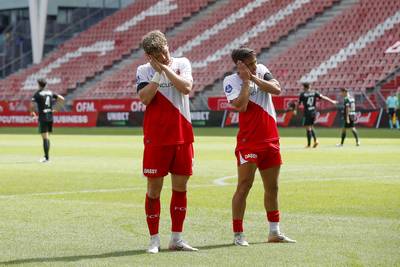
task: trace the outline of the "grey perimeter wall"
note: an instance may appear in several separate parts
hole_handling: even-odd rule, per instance
[[[123,7],[134,2],[136,0],[48,0],[48,15],[56,15],[59,6],[66,7],[101,7],[118,8],[120,4]],[[28,8],[29,6],[29,0],[0,0],[0,10],[7,10],[11,9]]]

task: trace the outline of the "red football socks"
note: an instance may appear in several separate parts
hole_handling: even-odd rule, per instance
[[[267,218],[269,222],[279,222],[280,220],[280,215],[279,210],[275,210],[273,211],[268,211],[267,214]]]
[[[172,224],[171,231],[174,232],[182,232],[183,230],[183,224],[185,219],[186,213],[187,204],[186,191],[185,192],[181,192],[173,190],[172,191],[172,195],[170,205],[170,212]]]
[[[146,218],[150,234],[151,235],[159,234],[158,233],[159,229],[160,211],[161,207],[160,206],[160,198],[153,199],[148,197],[146,193],[145,208]]]
[[[236,233],[242,233],[243,231],[243,220],[241,219],[233,219],[233,232]]]

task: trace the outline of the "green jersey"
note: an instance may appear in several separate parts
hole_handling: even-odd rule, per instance
[[[355,102],[354,98],[350,96],[346,96],[344,99],[344,110],[343,108],[344,117],[347,118],[347,116],[350,116],[354,117],[356,114],[355,106]],[[347,111],[348,113],[345,112]]]

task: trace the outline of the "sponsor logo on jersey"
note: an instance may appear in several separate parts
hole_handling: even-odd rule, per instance
[[[231,93],[233,89],[233,88],[229,83],[225,88],[225,92],[227,93]]]
[[[246,154],[244,155],[244,159],[247,159],[245,160],[250,159],[252,158],[255,159],[257,158],[257,155],[253,153],[249,153],[251,154]]]
[[[143,171],[144,174],[155,174],[159,171],[156,169],[148,169],[146,167]]]
[[[173,87],[174,85],[170,82],[166,82],[168,83],[160,83],[159,86],[161,88]]]
[[[42,90],[44,91],[41,91],[38,93],[42,96],[52,96],[52,92],[47,90]]]

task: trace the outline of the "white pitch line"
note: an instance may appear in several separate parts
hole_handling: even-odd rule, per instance
[[[226,183],[225,181],[229,179],[235,178],[238,176],[236,175],[232,175],[230,176],[226,176],[213,180],[213,184],[220,186],[232,185],[232,183]]]
[[[36,193],[21,194],[5,195],[0,195],[0,199],[10,199],[20,197],[45,196],[58,195],[78,194],[97,193],[122,192],[125,192],[141,190],[146,190],[146,187],[129,187],[127,188],[103,189],[84,190],[74,191],[46,192]],[[329,181],[352,180],[357,180],[366,178],[365,176],[351,177],[350,179],[346,176],[347,177],[323,178],[293,179],[285,180],[280,180],[280,184],[281,183],[305,182],[309,181],[313,182],[318,181],[322,182]],[[236,175],[232,175],[230,176],[226,176],[219,178],[213,180],[213,184],[207,184],[189,185],[189,188],[219,187],[224,186],[229,186],[236,185],[236,183],[227,183],[226,180],[238,177]],[[375,177],[376,179],[381,178],[400,178],[396,175],[389,175],[383,176]],[[164,186],[167,189],[172,187],[170,186]],[[372,177],[366,177],[369,179],[374,178]],[[255,181],[254,184],[260,183]]]
[[[125,192],[141,190],[146,190],[146,187],[128,187],[130,188],[126,188],[104,189],[82,190],[76,191],[72,191],[50,192],[32,193],[24,194],[2,195],[0,195],[0,199],[8,199],[20,197],[44,196],[59,195],[77,194],[98,193],[120,192]],[[213,184],[202,184],[198,185],[189,185],[190,189],[191,188],[215,187],[217,185]],[[171,186],[164,186],[165,189],[171,188]],[[232,185],[230,184],[224,183],[226,184],[220,184],[220,186],[223,185]]]
[[[26,194],[3,195],[0,195],[0,199],[6,199],[11,198],[28,196],[28,197],[33,196],[37,196],[58,195],[76,194],[95,193],[101,193],[116,192],[133,191],[140,190],[144,190],[147,188],[143,187],[133,187],[129,188],[125,188],[107,189],[97,189],[89,190],[71,191],[51,192],[32,193]]]

